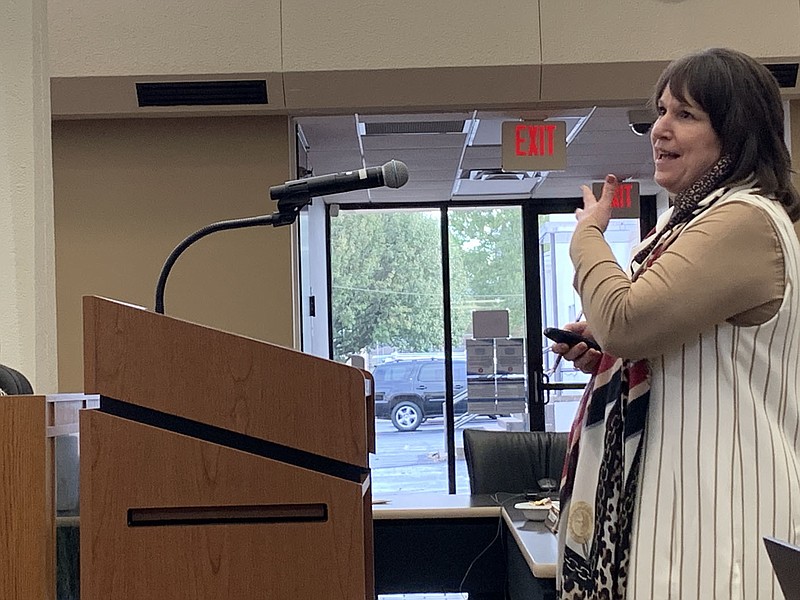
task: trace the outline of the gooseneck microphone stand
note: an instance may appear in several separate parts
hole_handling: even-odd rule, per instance
[[[168,276],[173,266],[181,254],[191,245],[197,241],[213,233],[220,231],[270,225],[275,227],[292,224],[295,220],[300,210],[312,201],[306,189],[298,189],[297,193],[280,199],[277,204],[277,211],[272,214],[246,218],[221,221],[210,224],[193,233],[184,239],[171,253],[166,260],[161,270],[156,287],[155,302],[155,313],[164,314],[164,293]]]

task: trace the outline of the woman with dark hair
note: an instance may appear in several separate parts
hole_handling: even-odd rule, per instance
[[[656,182],[670,193],[673,205],[659,220],[655,232],[640,244],[627,272],[617,264],[604,238],[617,179],[609,174],[599,201],[586,186],[570,251],[586,321],[564,326],[596,340],[604,351],[555,343],[552,349],[593,375],[573,424],[562,490],[559,579],[562,598],[694,599],[717,598],[769,599],[783,598],[761,540],[767,535],[796,544],[800,539],[800,248],[793,223],[800,215],[800,197],[790,181],[790,157],[784,141],[783,111],[778,86],[767,69],[746,55],[728,49],[710,49],[674,61],[661,76],[652,101],[658,115],[651,131]]]

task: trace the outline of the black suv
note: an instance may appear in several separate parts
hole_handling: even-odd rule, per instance
[[[375,367],[373,374],[375,381],[375,412],[377,418],[390,419],[395,427],[400,431],[414,431],[429,417],[443,416],[445,393],[445,364],[442,358],[421,358],[386,362]],[[465,359],[453,359],[455,414],[464,414],[467,408],[466,395],[467,383]]]

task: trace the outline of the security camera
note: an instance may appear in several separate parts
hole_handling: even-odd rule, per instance
[[[628,111],[628,120],[629,126],[633,133],[639,136],[643,136],[647,135],[655,118],[653,112],[649,110],[644,109],[640,110],[632,110]]]
[[[645,136],[649,133],[652,123],[648,122],[635,122],[628,124],[633,133],[639,136]]]

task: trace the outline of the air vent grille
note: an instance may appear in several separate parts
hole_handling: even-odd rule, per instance
[[[793,88],[797,86],[798,67],[798,63],[780,63],[778,64],[766,64],[767,69],[772,73],[781,88]]]
[[[365,129],[365,135],[420,134],[462,133],[464,128],[464,120],[450,120],[448,121],[422,121],[400,122],[370,122],[364,123]]]
[[[538,180],[543,178],[542,172],[516,171],[505,171],[501,169],[491,168],[489,169],[461,170],[459,174],[459,179],[466,179],[476,181],[522,181],[530,179]]]
[[[262,80],[229,80],[225,81],[199,81],[159,82],[136,83],[138,103],[139,107],[174,106],[248,105],[268,104],[267,96],[266,81]]]

